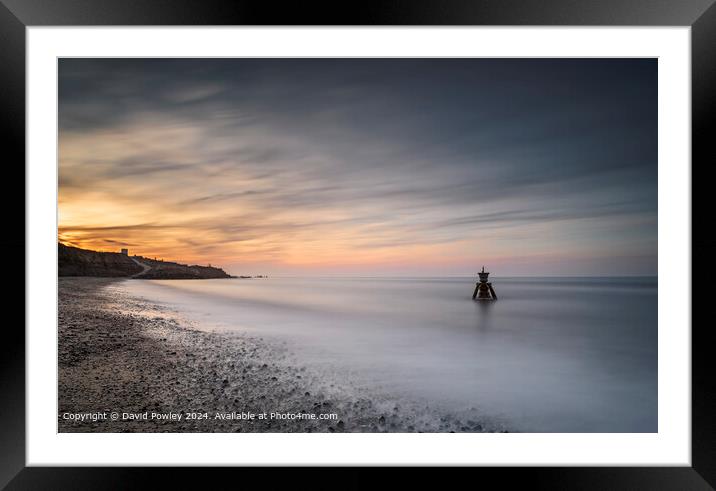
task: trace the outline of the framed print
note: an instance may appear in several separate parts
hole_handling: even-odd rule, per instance
[[[694,200],[693,162],[705,161],[713,97],[716,9],[710,1],[669,3],[493,2],[367,6],[350,19],[325,11],[268,12],[254,3],[151,3],[128,10],[117,3],[3,2],[3,112],[9,148],[25,163],[25,234],[12,233],[5,245],[7,258],[25,251],[25,332],[9,328],[3,372],[7,489],[72,488],[78,478],[95,488],[108,480],[150,484],[146,477],[164,478],[163,466],[463,466],[538,487],[710,489],[714,484],[713,392],[704,326],[693,320],[691,299],[708,291],[691,281],[711,272],[711,233],[692,228],[692,214],[705,217],[709,202]],[[182,471],[171,475],[185,484],[203,479]]]

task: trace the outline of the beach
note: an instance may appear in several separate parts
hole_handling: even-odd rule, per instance
[[[241,330],[206,331],[166,306],[132,294],[127,286],[136,280],[79,277],[59,279],[58,360],[58,432],[480,432],[513,431],[505,424],[472,412],[469,418],[426,405],[424,401],[413,401],[359,385],[338,375],[328,378],[296,359],[289,346]]]
[[[312,276],[241,280],[225,279],[194,281],[127,281],[122,287],[130,294],[177,312],[203,332],[247,335],[285,350],[285,358],[273,358],[278,367],[308,367],[318,380],[344,388],[350,398],[359,393],[376,402],[388,395],[403,407],[409,403],[429,407],[439,414],[451,414],[466,422],[500,418],[512,432],[649,432],[657,430],[657,280],[651,277],[491,277],[499,301],[472,301],[476,278],[466,277],[318,277]]]

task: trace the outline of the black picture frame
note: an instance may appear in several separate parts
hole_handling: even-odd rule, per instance
[[[497,25],[654,26],[691,26],[692,52],[692,264],[698,262],[698,269],[692,266],[692,320],[694,301],[708,294],[706,281],[714,270],[716,241],[706,220],[710,213],[710,200],[698,189],[709,185],[708,179],[696,179],[711,162],[709,123],[716,115],[716,0],[460,0],[356,2],[325,5],[301,2],[287,3],[279,7],[271,2],[215,0],[0,0],[0,116],[4,161],[6,230],[12,230],[0,243],[8,276],[25,277],[18,258],[22,256],[26,267],[25,223],[16,211],[19,198],[12,191],[20,180],[24,183],[25,139],[25,32],[27,26],[150,25],[325,25],[344,26],[367,25]],[[450,477],[470,479],[497,478],[501,487],[519,484],[538,489],[716,489],[716,383],[711,375],[714,365],[709,338],[710,323],[692,323],[692,467],[483,468],[454,470]],[[0,349],[0,485],[12,489],[134,489],[157,485],[151,481],[159,477],[163,488],[183,488],[240,471],[242,479],[258,477],[276,485],[275,476],[269,469],[85,468],[25,467],[25,335],[18,322],[6,322]],[[350,470],[340,478],[340,486],[325,468],[313,489],[361,487],[374,484],[373,470]],[[316,478],[306,469],[296,469],[290,480],[296,484]],[[24,300],[25,288],[8,290],[8,307]],[[426,483],[423,470],[411,471],[412,478]],[[704,226],[696,229],[699,219]]]

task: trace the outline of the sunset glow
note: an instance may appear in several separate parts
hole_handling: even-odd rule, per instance
[[[656,186],[656,61],[650,60],[459,60],[102,60],[64,59],[60,61],[59,240],[66,244],[101,251],[116,251],[125,246],[133,254],[191,263],[220,265],[233,274],[471,275],[484,264],[503,275],[656,274],[657,241]]]

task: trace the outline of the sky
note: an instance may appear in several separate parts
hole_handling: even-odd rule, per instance
[[[657,61],[653,59],[60,59],[59,64],[59,242],[95,250],[116,251],[126,246],[134,254],[196,264],[219,265],[232,274],[435,276],[472,275],[484,265],[496,275],[653,275],[657,273]]]

